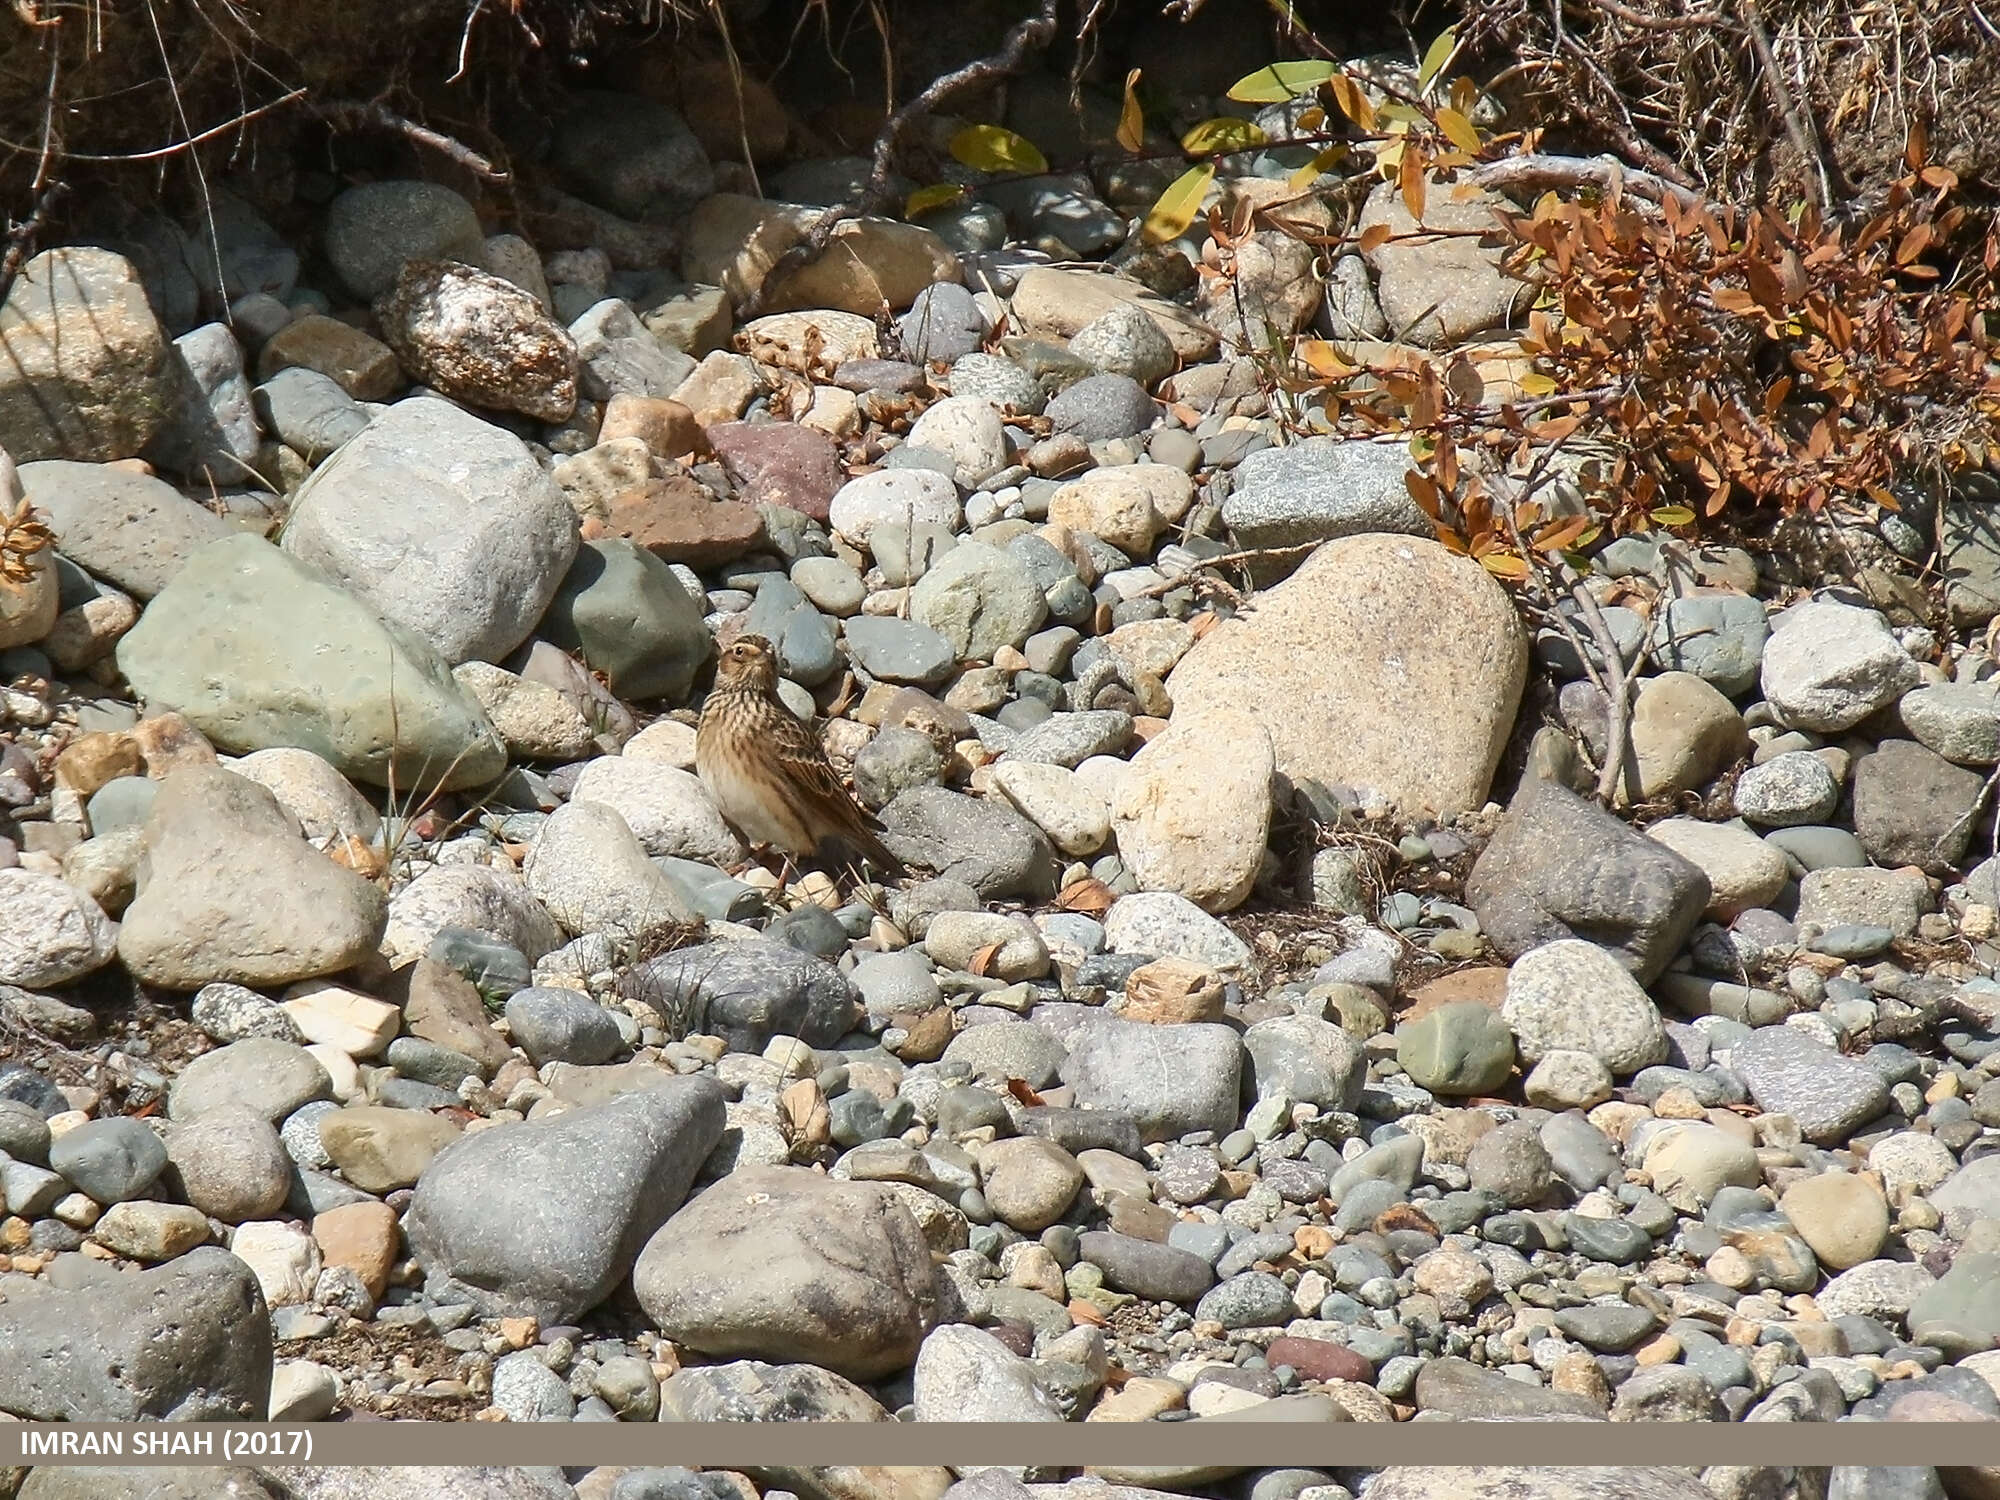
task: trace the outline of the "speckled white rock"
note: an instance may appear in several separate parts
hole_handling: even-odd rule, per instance
[[[850,479],[831,498],[829,513],[830,526],[837,536],[859,548],[867,548],[875,527],[887,522],[909,527],[934,525],[957,530],[964,514],[953,479],[929,469],[884,469]]]
[[[705,786],[693,774],[658,762],[617,756],[593,760],[578,777],[571,794],[571,801],[599,803],[616,811],[649,855],[664,855],[730,866],[744,858],[744,845],[729,828]]]
[[[997,411],[984,401],[968,397],[947,397],[930,406],[911,428],[907,440],[912,446],[930,449],[947,455],[954,461],[956,482],[970,490],[1008,463],[1003,423]]]
[[[17,867],[0,870],[0,957],[0,983],[36,989],[69,983],[107,964],[115,955],[119,928],[88,895],[51,875]]]
[[[1661,1018],[1651,999],[1619,959],[1593,943],[1566,938],[1523,953],[1510,967],[1501,1014],[1516,1036],[1522,1058],[1531,1063],[1553,1050],[1575,1050],[1591,1053],[1621,1078],[1667,1058],[1667,1039]]]
[[[1787,610],[1774,618],[1761,669],[1762,691],[1776,718],[1787,727],[1833,734],[1850,728],[1920,684],[1919,664],[1899,645],[1880,612],[1814,599]]]
[[[1111,833],[1110,813],[1103,797],[1075,771],[1053,764],[1007,761],[993,767],[993,787],[997,793],[1044,832],[1059,851],[1073,857],[1088,856],[1103,848]]]

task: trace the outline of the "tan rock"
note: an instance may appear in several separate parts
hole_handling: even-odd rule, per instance
[[[705,427],[736,420],[763,389],[765,382],[754,360],[747,356],[716,349],[702,357],[696,368],[673,393],[671,399],[689,408],[700,426]]]
[[[667,460],[703,451],[706,445],[699,422],[690,407],[674,399],[620,392],[606,402],[598,437],[600,445],[623,438],[639,439],[654,458]]]
[[[402,1016],[398,1008],[341,985],[316,980],[293,986],[280,1006],[290,1016],[308,1042],[332,1047],[354,1058],[377,1056],[399,1032]]]
[[[1160,1024],[1219,1022],[1223,1019],[1223,982],[1221,976],[1208,966],[1184,959],[1164,958],[1152,961],[1133,971],[1126,981],[1124,1005],[1119,1012],[1125,1019]]]
[[[1232,910],[1249,896],[1265,854],[1272,811],[1271,784],[1276,767],[1271,737],[1262,721],[1243,708],[1182,708],[1166,730],[1134,755],[1110,808],[1120,856],[1143,891],[1174,891],[1212,913]]]
[[[171,1260],[210,1240],[210,1228],[206,1217],[197,1209],[185,1205],[148,1201],[130,1201],[111,1206],[98,1221],[92,1234],[95,1242],[125,1258],[150,1263]]]
[[[436,1154],[459,1137],[461,1128],[442,1116],[420,1111],[369,1105],[346,1108],[323,1116],[320,1123],[321,1142],[344,1177],[363,1191],[379,1195],[412,1185]]]
[[[1482,567],[1426,539],[1366,533],[1333,541],[1315,551],[1291,577],[1259,598],[1256,610],[1212,629],[1174,669],[1167,683],[1177,717],[1211,708],[1238,708],[1260,719],[1271,736],[1277,770],[1289,778],[1373,788],[1406,812],[1457,813],[1482,806],[1515,717],[1527,670],[1527,641],[1513,602]]]
[[[1482,1004],[1498,1012],[1505,1002],[1508,969],[1496,966],[1459,970],[1426,982],[1411,993],[1409,1006],[1399,1018],[1405,1022],[1417,1020],[1446,1005],[1470,1001]]]
[[[76,793],[79,798],[87,799],[113,779],[144,775],[145,763],[137,742],[129,733],[94,732],[81,735],[65,747],[57,759],[55,770],[58,784]]]
[[[1790,875],[1784,852],[1744,828],[1682,817],[1667,819],[1650,826],[1645,833],[1699,867],[1709,878],[1712,898],[1704,914],[1712,920],[1727,923],[1743,911],[1768,905],[1783,889]]]
[[[1133,557],[1142,558],[1150,556],[1154,540],[1167,523],[1154,504],[1151,488],[1131,477],[1128,469],[1100,470],[1056,490],[1049,500],[1048,518],[1051,523],[1098,536]]]
[[[373,1297],[382,1297],[400,1250],[400,1227],[395,1211],[380,1203],[349,1203],[315,1215],[310,1229],[326,1267],[343,1267],[354,1271]]]
[[[740,307],[761,288],[766,311],[829,308],[871,317],[886,303],[895,312],[907,308],[923,288],[938,281],[957,282],[963,278],[958,259],[936,235],[917,226],[880,218],[850,219],[835,230],[824,252],[810,263],[784,273],[781,284],[766,288],[765,282],[784,253],[803,239],[820,210],[731,194],[715,194],[697,205],[687,225],[681,271],[687,281],[722,287]]]
[[[0,444],[19,464],[58,458],[99,463],[137,455],[173,409],[174,382],[168,343],[134,267],[123,257],[101,248],[65,247],[37,254],[24,265],[0,307]]]
[[[1822,1264],[1834,1271],[1844,1271],[1878,1257],[1890,1231],[1888,1206],[1880,1187],[1868,1177],[1851,1173],[1828,1172],[1799,1180],[1784,1191],[1779,1207]]]
[[[146,774],[154,779],[161,779],[174,770],[194,766],[214,766],[218,764],[217,752],[204,735],[183,715],[177,712],[164,712],[141,720],[129,731],[140,747],[145,762]]]
[[[1747,727],[1732,703],[1718,689],[1692,673],[1668,671],[1641,684],[1631,717],[1630,742],[1642,800],[1678,791],[1699,789],[1750,747]]]
[[[1018,282],[1009,305],[1013,321],[1023,332],[1069,338],[1114,306],[1135,304],[1151,315],[1184,363],[1208,360],[1220,344],[1216,333],[1188,311],[1157,296],[1137,282],[1124,276],[1036,266],[1027,271]]]
[[[395,354],[385,343],[340,320],[320,314],[308,314],[292,321],[270,338],[258,355],[257,380],[266,383],[285,368],[303,368],[328,376],[357,401],[386,401],[406,383]]]

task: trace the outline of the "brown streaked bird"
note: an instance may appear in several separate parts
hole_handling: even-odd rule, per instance
[[[815,857],[833,846],[893,874],[903,868],[872,829],[831,766],[815,732],[784,705],[777,692],[778,664],[770,643],[753,635],[741,637],[721,652],[715,684],[704,705],[696,739],[696,773],[715,799],[724,818],[754,848],[774,848],[791,859]]]

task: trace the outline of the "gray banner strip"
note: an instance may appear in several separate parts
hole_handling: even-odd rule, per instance
[[[360,1422],[297,1426],[197,1424],[6,1424],[0,1427],[0,1465],[314,1464],[319,1465],[674,1465],[738,1468],[788,1465],[1097,1467],[1133,1484],[1171,1484],[1228,1463],[1236,1467],[1496,1464],[1534,1466],[1677,1466],[1704,1465],[1993,1467],[2000,1483],[2000,1423],[1662,1424],[1483,1422],[1401,1424],[1192,1422],[1168,1424],[555,1424]]]

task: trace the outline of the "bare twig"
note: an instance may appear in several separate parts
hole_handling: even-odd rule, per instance
[[[1468,180],[1479,186],[1502,192],[1537,192],[1552,189],[1592,188],[1604,193],[1619,189],[1655,204],[1671,200],[1684,210],[1700,203],[1701,196],[1691,188],[1657,174],[1628,168],[1611,157],[1579,158],[1533,153],[1482,164],[1468,171]]]
[[[1802,114],[1785,83],[1782,72],[1755,0],[1742,0],[1741,14],[1758,61],[1764,85],[1781,118],[1794,147],[1815,169],[1822,209],[1831,209],[1835,202],[1833,170],[1809,122]]]
[[[763,288],[773,288],[824,251],[840,223],[881,210],[893,197],[890,182],[895,162],[911,129],[951,97],[967,88],[1020,72],[1030,51],[1045,48],[1055,35],[1060,0],[1041,0],[1039,12],[1012,27],[999,50],[940,77],[890,116],[875,139],[871,171],[857,199],[826,209],[808,230],[804,239],[781,255],[742,312],[753,316],[762,304]]]
[[[38,236],[47,223],[50,212],[67,190],[67,184],[57,179],[44,186],[27,218],[10,229],[4,257],[0,257],[0,302],[4,302],[21,267],[26,261]]]
[[[312,105],[313,113],[337,130],[375,129],[400,134],[414,143],[438,153],[485,181],[499,185],[511,183],[511,175],[457,140],[397,114],[378,102],[341,100]]]
[[[1719,9],[1704,10],[1681,16],[1660,16],[1650,15],[1613,0],[1587,0],[1591,6],[1621,21],[1643,30],[1670,31],[1712,28],[1729,24],[1726,15]]]

